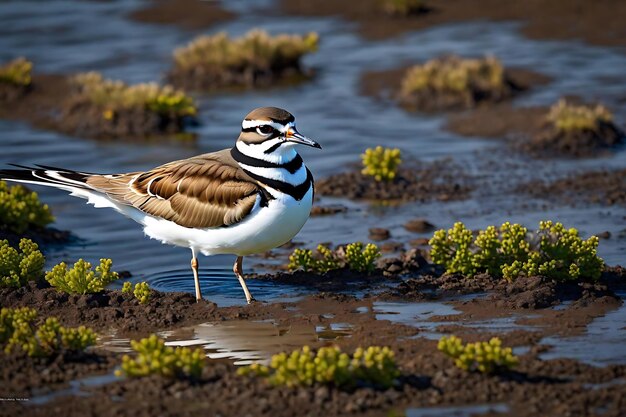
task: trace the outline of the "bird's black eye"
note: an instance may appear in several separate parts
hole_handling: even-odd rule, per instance
[[[268,135],[272,133],[274,129],[271,126],[267,125],[262,125],[257,128],[257,132],[262,135]]]

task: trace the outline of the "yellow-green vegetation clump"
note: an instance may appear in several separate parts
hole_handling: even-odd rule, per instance
[[[112,263],[112,259],[101,259],[99,264],[94,271],[91,264],[79,258],[72,268],[68,268],[67,264],[63,262],[53,267],[52,270],[46,273],[45,278],[50,284],[58,290],[70,294],[76,294],[97,293],[103,291],[106,286],[119,278],[118,273],[111,271]]]
[[[399,165],[401,164],[401,153],[399,149],[395,148],[384,148],[380,145],[375,148],[368,148],[361,156],[363,164],[362,174],[372,176],[378,181],[391,181],[396,177]]]
[[[0,67],[0,83],[2,83],[22,87],[26,87],[30,85],[32,81],[32,77],[31,73],[33,66],[32,62],[28,61],[23,57],[19,57],[1,66]]]
[[[127,281],[123,284],[122,291],[123,294],[132,295],[138,300],[140,304],[144,304],[148,303],[151,297],[151,291],[148,283],[144,282],[138,283],[135,284],[134,289],[131,283]]]
[[[451,229],[436,231],[429,243],[431,247],[431,257],[434,263],[443,265],[448,273],[459,273],[472,276],[483,271],[496,276],[502,276],[510,280],[522,276],[532,276],[539,275],[558,280],[575,280],[581,278],[598,279],[605,263],[597,254],[598,238],[593,236],[584,241],[579,235],[578,230],[574,228],[566,229],[561,223],[549,221],[541,221],[537,232],[532,234],[523,226],[506,222],[499,229],[492,225],[478,232],[476,236],[461,222],[455,223]]]
[[[387,347],[372,346],[365,349],[359,347],[352,356],[341,351],[339,347],[323,347],[314,353],[307,345],[290,353],[280,353],[273,356],[269,366],[254,364],[238,369],[238,374],[243,376],[250,375],[264,377],[273,385],[285,385],[289,387],[302,386],[310,386],[316,384],[331,385],[342,388],[349,388],[364,384],[382,388],[389,388],[400,375],[393,351]]]
[[[156,83],[143,83],[132,85],[128,85],[121,81],[105,79],[98,72],[89,72],[74,76],[71,81],[77,88],[80,94],[84,96],[88,101],[102,109],[102,117],[106,119],[113,119],[117,114],[131,110],[146,110],[162,116],[166,116],[171,118],[193,116],[198,112],[193,99],[180,90],[168,85],[162,86]]]
[[[374,244],[370,243],[366,245],[360,242],[357,242],[346,245],[345,249],[341,249],[334,251],[323,245],[318,245],[315,253],[308,249],[295,249],[289,258],[288,268],[290,271],[301,270],[308,272],[313,272],[322,274],[332,270],[347,267],[357,272],[372,273],[375,269],[376,261],[381,255],[379,248]]]
[[[7,240],[0,241],[0,287],[21,287],[31,280],[38,280],[43,274],[43,269],[45,260],[43,255],[38,249],[38,245],[28,239],[21,239],[19,245],[19,250],[10,246]]]
[[[4,181],[0,181],[0,224],[5,226],[9,230],[19,234],[24,232],[33,227],[39,228],[44,227],[54,221],[54,219],[48,206],[40,202],[37,193],[31,191],[19,185],[10,186]]]
[[[204,35],[197,38],[187,45],[176,49],[173,54],[175,66],[172,75],[174,80],[178,80],[177,74],[198,78],[192,82],[180,80],[184,84],[193,84],[205,88],[229,85],[255,85],[260,78],[274,78],[289,70],[301,73],[300,60],[306,54],[316,52],[318,44],[318,36],[315,32],[304,35],[293,35],[283,34],[272,36],[262,30],[253,30],[238,38],[231,38],[225,33],[220,33],[208,36]]]
[[[611,123],[613,119],[612,113],[605,107],[599,104],[595,106],[578,105],[570,104],[566,100],[562,99],[551,107],[547,116],[547,120],[555,126],[558,130],[566,132],[573,131],[579,131],[584,130],[595,131],[599,129],[601,125]]]
[[[175,347],[166,346],[164,341],[153,334],[149,337],[136,341],[131,341],[131,347],[136,353],[135,357],[124,355],[122,362],[121,370],[116,371],[117,376],[141,377],[151,375],[159,375],[172,378],[200,378],[205,360],[205,355],[203,349],[190,349],[186,347]]]
[[[43,357],[58,353],[64,350],[77,351],[82,351],[96,342],[97,335],[92,329],[81,326],[77,328],[68,328],[61,325],[56,317],[48,317],[43,323],[36,327],[37,313],[34,309],[25,307],[13,309],[4,307],[0,311],[0,343],[5,353],[24,352],[30,356]]]
[[[438,349],[449,357],[453,358],[456,366],[466,371],[473,372],[478,372],[491,374],[512,369],[518,364],[518,359],[512,352],[511,347],[502,347],[501,340],[495,337],[486,342],[468,343],[464,345],[461,339],[455,336],[446,337],[444,336],[438,341]]]
[[[464,59],[454,55],[431,60],[421,65],[416,65],[407,71],[401,83],[400,100],[406,104],[415,106],[419,109],[430,110],[443,110],[457,107],[468,108],[474,107],[478,102],[487,100],[498,101],[512,94],[512,88],[506,76],[504,67],[499,60],[491,56],[475,59]]]
[[[427,11],[428,9],[424,1],[425,0],[380,0],[381,5],[383,10],[388,14],[394,16],[408,16],[421,13]]]

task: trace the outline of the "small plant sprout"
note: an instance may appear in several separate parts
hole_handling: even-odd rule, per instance
[[[590,106],[569,104],[566,100],[561,99],[549,109],[547,120],[555,126],[560,131],[568,132],[571,131],[583,131],[581,130],[596,131],[600,129],[601,125],[611,123],[613,119],[612,113],[605,107],[599,104],[594,107]]]
[[[369,148],[361,155],[363,165],[362,174],[372,176],[378,181],[391,181],[396,177],[399,165],[401,164],[400,150],[396,148],[384,148],[378,145],[375,149]]]
[[[122,290],[121,290],[123,294],[130,295],[133,293],[133,287],[131,282],[127,281],[123,283]]]
[[[35,357],[46,357],[65,350],[80,352],[95,344],[97,336],[91,329],[83,326],[76,328],[67,328],[61,325],[56,317],[48,317],[39,327],[34,324],[37,318],[36,310],[29,308],[20,308],[14,309],[2,308],[0,312],[0,343],[3,347],[5,353],[22,352]]]
[[[355,242],[346,246],[345,255],[345,259],[347,264],[350,269],[360,272],[371,273],[375,270],[376,264],[376,260],[380,258],[381,254],[378,248],[375,244],[370,243],[364,246],[362,242]]]
[[[148,303],[151,297],[151,291],[147,282],[143,282],[135,284],[133,294],[140,304],[144,304]]]
[[[162,87],[156,83],[144,83],[133,85],[128,85],[122,82],[105,79],[96,71],[75,75],[71,80],[78,90],[87,100],[101,109],[103,119],[112,120],[117,113],[139,109],[149,111],[164,117],[179,118],[196,115],[197,109],[192,98],[168,85]]]
[[[521,276],[530,276],[539,275],[558,280],[575,280],[581,278],[598,279],[604,266],[604,262],[597,254],[598,238],[593,236],[584,241],[575,228],[565,229],[562,224],[549,221],[542,221],[537,232],[531,233],[523,226],[506,222],[498,229],[492,226],[478,232],[477,237],[459,221],[449,230],[438,230],[430,241],[431,248],[431,257],[434,263],[443,265],[448,273],[459,273],[470,276],[481,272],[485,272],[511,280]]]
[[[287,70],[300,71],[300,60],[305,54],[315,52],[318,44],[318,34],[312,33],[302,36],[285,34],[273,36],[262,30],[253,30],[239,38],[232,39],[225,33],[219,33],[215,35],[198,37],[189,44],[174,51],[174,60],[175,66],[174,73],[181,72],[194,76],[200,76],[205,77],[204,82],[220,85],[245,84],[254,84],[257,76],[275,76]]]
[[[48,206],[40,202],[37,193],[31,191],[19,185],[9,187],[6,182],[0,180],[0,224],[4,225],[7,229],[19,234],[23,233],[31,228],[39,228],[44,227],[54,221],[53,217]]]
[[[38,249],[37,244],[28,239],[21,239],[18,250],[10,246],[7,240],[0,241],[0,287],[21,287],[31,280],[38,280],[43,274],[43,269],[45,260],[43,255]]]
[[[151,375],[159,375],[172,378],[200,378],[205,360],[205,352],[201,349],[197,349],[193,350],[186,347],[175,347],[166,346],[164,341],[153,334],[149,337],[136,341],[131,341],[131,347],[136,353],[136,357],[131,357],[125,354],[122,360],[121,370],[115,372],[117,376],[140,377]]]
[[[112,262],[111,259],[101,259],[100,264],[94,271],[90,263],[81,259],[76,262],[72,268],[68,269],[67,265],[63,262],[55,266],[45,275],[45,279],[54,287],[58,290],[70,294],[78,294],[95,293],[103,291],[106,286],[120,277],[116,272],[111,271]]]
[[[408,16],[421,13],[427,10],[424,0],[380,0],[383,10],[388,14],[394,16]]]
[[[391,387],[401,373],[396,365],[394,352],[388,348],[374,346],[364,349],[359,347],[352,356],[342,352],[339,347],[323,347],[314,353],[307,345],[302,348],[289,353],[280,353],[273,356],[269,366],[254,364],[238,369],[238,374],[244,376],[250,375],[266,378],[272,385],[293,387],[300,386],[311,386],[315,384],[332,385],[342,388],[349,388],[361,384],[365,384],[385,389]]]
[[[4,83],[22,87],[26,87],[30,85],[32,81],[32,77],[31,73],[33,65],[31,62],[22,57],[20,57],[0,66],[0,83]]]
[[[455,336],[446,337],[444,336],[438,341],[438,350],[455,360],[454,361],[456,366],[468,372],[476,372],[492,374],[512,369],[518,364],[518,359],[512,352],[510,346],[505,348],[501,346],[501,340],[495,337],[486,342],[480,342],[463,344],[461,339]]]
[[[334,251],[323,245],[318,245],[316,252],[306,249],[295,249],[289,259],[288,270],[293,271],[300,269],[306,272],[314,272],[320,274],[344,267],[347,267],[354,271],[368,273],[372,273],[375,269],[375,262],[381,255],[378,247],[374,244],[370,243],[366,245],[360,242],[356,242],[347,245],[344,250],[340,248]]]
[[[134,287],[129,281],[123,283],[122,289],[122,293],[130,297],[134,297],[138,300],[140,304],[144,304],[148,303],[151,297],[151,291],[148,283],[144,282],[136,283]]]

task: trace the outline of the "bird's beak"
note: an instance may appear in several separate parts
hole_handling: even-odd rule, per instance
[[[322,148],[320,144],[300,134],[294,127],[290,127],[285,134],[286,141],[295,143],[309,146],[320,149]]]

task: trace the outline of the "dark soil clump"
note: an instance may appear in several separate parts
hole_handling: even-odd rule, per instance
[[[63,231],[52,228],[46,227],[41,228],[37,227],[30,228],[23,233],[16,233],[13,231],[8,229],[2,225],[0,225],[0,240],[8,240],[9,244],[14,247],[18,246],[21,239],[26,238],[32,240],[40,246],[45,248],[46,245],[65,244],[75,239],[69,231]]]
[[[626,169],[611,171],[594,171],[577,174],[550,182],[538,180],[523,184],[518,187],[518,191],[524,192],[538,198],[546,199],[551,201],[556,199],[564,202],[568,204],[577,205],[583,202],[606,206],[615,205],[626,206]]]
[[[598,155],[623,143],[625,136],[624,132],[612,123],[603,123],[593,130],[584,130],[560,131],[551,127],[546,127],[526,141],[521,141],[518,145],[521,149],[536,157],[557,156],[586,157]]]
[[[401,93],[401,84],[410,67],[404,67],[388,70],[368,72],[362,74],[360,81],[360,87],[362,94],[380,99],[390,99],[397,102],[408,110],[412,111],[433,112],[447,111],[468,109],[485,105],[492,105],[509,99],[535,86],[545,84],[551,80],[547,76],[531,71],[513,68],[504,70],[502,86],[498,89],[488,88],[483,89],[478,88],[456,93],[425,89],[406,95]],[[442,60],[451,59],[459,59],[451,56]]]
[[[34,76],[29,92],[10,103],[0,102],[0,117],[3,118],[28,122],[39,128],[56,131],[68,134],[96,139],[114,139],[121,138],[133,140],[176,135],[180,139],[193,139],[193,135],[184,133],[185,128],[196,123],[194,118],[173,116],[157,113],[144,108],[140,108],[118,112],[109,112],[82,97],[71,84],[68,77],[54,74],[40,74]]]
[[[27,94],[30,90],[30,86],[19,85],[7,83],[0,82],[0,104],[9,104],[20,99]]]
[[[66,351],[53,356],[40,358],[14,354],[8,355],[0,353],[0,398],[28,397],[34,394],[38,395],[65,387],[72,381],[88,376],[111,373],[118,359],[112,353],[104,351],[84,352],[70,352]]]
[[[431,232],[436,229],[435,225],[424,219],[414,219],[407,222],[404,226],[405,229],[411,232],[418,233],[424,233]]]
[[[222,23],[230,20],[234,18],[234,14],[221,8],[219,2],[212,2],[192,0],[153,0],[148,3],[147,7],[133,11],[129,16],[132,19],[141,22],[147,23],[176,25],[186,29],[190,29],[194,30],[206,28],[218,23]]]
[[[423,163],[415,168],[403,168],[399,169],[396,177],[391,181],[376,181],[373,176],[368,176],[358,171],[337,174],[321,180],[316,183],[316,191],[323,195],[361,200],[392,200],[400,202],[415,201],[430,201],[434,200],[443,201],[462,200],[468,198],[473,187],[470,183],[470,178],[448,158],[430,163]]]
[[[96,331],[107,329],[114,329],[119,333],[140,333],[145,334],[175,326],[223,319],[223,314],[219,313],[216,304],[206,301],[196,302],[195,297],[187,293],[163,293],[153,290],[150,302],[141,305],[136,299],[126,296],[117,290],[106,290],[100,293],[80,295],[70,295],[59,292],[53,288],[39,288],[32,282],[28,287],[0,289],[0,297],[3,307],[31,307],[36,309],[40,315],[57,317],[61,323],[67,326],[88,325]]]
[[[61,117],[58,122],[61,129],[74,135],[99,139],[132,138],[139,139],[159,135],[172,135],[179,134],[185,130],[186,126],[196,124],[195,118],[187,117],[175,117],[163,114],[158,114],[143,108],[129,109],[123,112],[116,112],[109,117],[104,117],[102,108],[79,96],[75,97],[70,97],[62,105]]]
[[[310,215],[313,216],[323,216],[336,214],[340,213],[344,213],[348,211],[348,207],[341,205],[338,204],[334,205],[323,205],[325,206],[315,205],[313,206]]]

